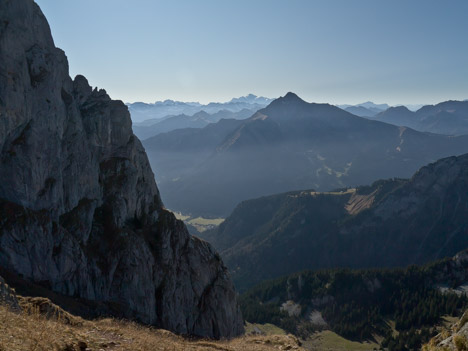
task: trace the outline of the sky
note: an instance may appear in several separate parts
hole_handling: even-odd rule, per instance
[[[468,99],[468,0],[353,0],[198,0],[36,0],[48,19],[56,45],[65,51],[69,61],[71,77],[81,73],[87,77],[91,85],[106,89],[112,98],[130,102],[140,101],[151,102],[168,99],[199,102],[226,101],[249,93],[274,98],[292,91],[307,101],[337,104],[354,104],[370,100],[378,103],[401,104],[435,103],[450,99]]]

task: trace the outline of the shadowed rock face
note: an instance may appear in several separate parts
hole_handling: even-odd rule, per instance
[[[127,108],[121,101],[112,101],[104,90],[92,89],[84,77],[78,75],[73,81],[68,74],[68,64],[65,54],[54,46],[48,23],[33,0],[1,0],[0,8],[0,266],[62,294],[108,303],[118,307],[122,315],[182,333],[211,337],[230,337],[242,333],[243,327],[234,289],[223,263],[210,245],[189,235],[184,225],[164,210],[145,151],[131,130],[131,122]]]

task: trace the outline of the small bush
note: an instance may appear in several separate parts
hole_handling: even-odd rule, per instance
[[[453,340],[456,347],[457,351],[468,351],[468,342],[467,338],[463,335],[458,334],[454,336]]]

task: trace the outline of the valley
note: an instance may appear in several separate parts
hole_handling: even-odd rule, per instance
[[[223,222],[225,218],[215,218],[191,217],[190,215],[186,215],[176,212],[174,214],[176,218],[182,221],[187,225],[188,229],[191,234],[198,235],[208,230],[213,230]],[[190,231],[193,230],[193,233]]]
[[[461,0],[446,2],[342,2],[338,5],[324,0],[284,2],[158,2],[58,2],[54,0],[0,0],[0,351],[151,351],[203,350],[468,351],[468,110],[466,70],[468,51],[463,45],[468,5]]]

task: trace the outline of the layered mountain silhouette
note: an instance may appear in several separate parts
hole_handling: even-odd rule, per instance
[[[355,105],[337,105],[342,109],[355,115],[363,117],[372,117],[384,111],[390,107],[388,104],[376,104],[369,101],[367,102]]]
[[[232,112],[238,112],[244,109],[252,110],[255,111],[264,107],[270,103],[272,99],[257,96],[253,94],[248,94],[250,95],[232,99],[228,102],[222,103],[216,102],[212,102],[208,104],[201,104],[197,102],[185,102],[169,100],[161,101],[157,101],[154,103],[147,103],[139,102],[127,104],[133,122],[141,123],[147,120],[161,119],[169,116],[173,116],[183,114],[190,116],[198,112],[203,111],[212,114],[225,110]]]
[[[234,211],[216,230],[205,233],[204,237],[219,249],[223,258],[233,273],[237,287],[244,288],[263,280],[307,269],[339,267],[378,267],[403,266],[425,262],[452,255],[468,247],[468,171],[468,153],[463,156],[446,158],[422,168],[409,180],[398,179],[377,181],[370,186],[321,193],[311,190],[285,193],[243,202]]]
[[[212,114],[202,111],[198,112],[191,116],[183,114],[175,116],[170,116],[160,119],[147,120],[138,124],[133,124],[133,130],[136,136],[143,140],[156,135],[178,129],[193,128],[202,128],[211,123],[215,123],[222,119],[245,119],[253,115],[254,111],[255,110],[243,109],[241,111],[235,112],[227,110],[222,110]]]
[[[448,101],[433,105],[427,105],[414,112],[403,106],[389,108],[389,109],[372,117],[376,120],[400,126],[406,126],[414,129],[420,131],[450,135],[461,135],[468,134],[468,101]]]
[[[201,129],[184,129],[162,134],[145,140],[144,144],[152,164],[157,165],[156,178],[168,208],[188,213],[216,216],[226,216],[240,201],[266,195],[301,189],[314,189],[318,191],[326,191],[342,187],[368,184],[380,178],[397,177],[409,177],[420,167],[439,158],[468,152],[468,136],[452,137],[419,132],[409,128],[396,126],[355,116],[337,107],[326,104],[307,103],[291,92],[243,121],[221,121]]]

